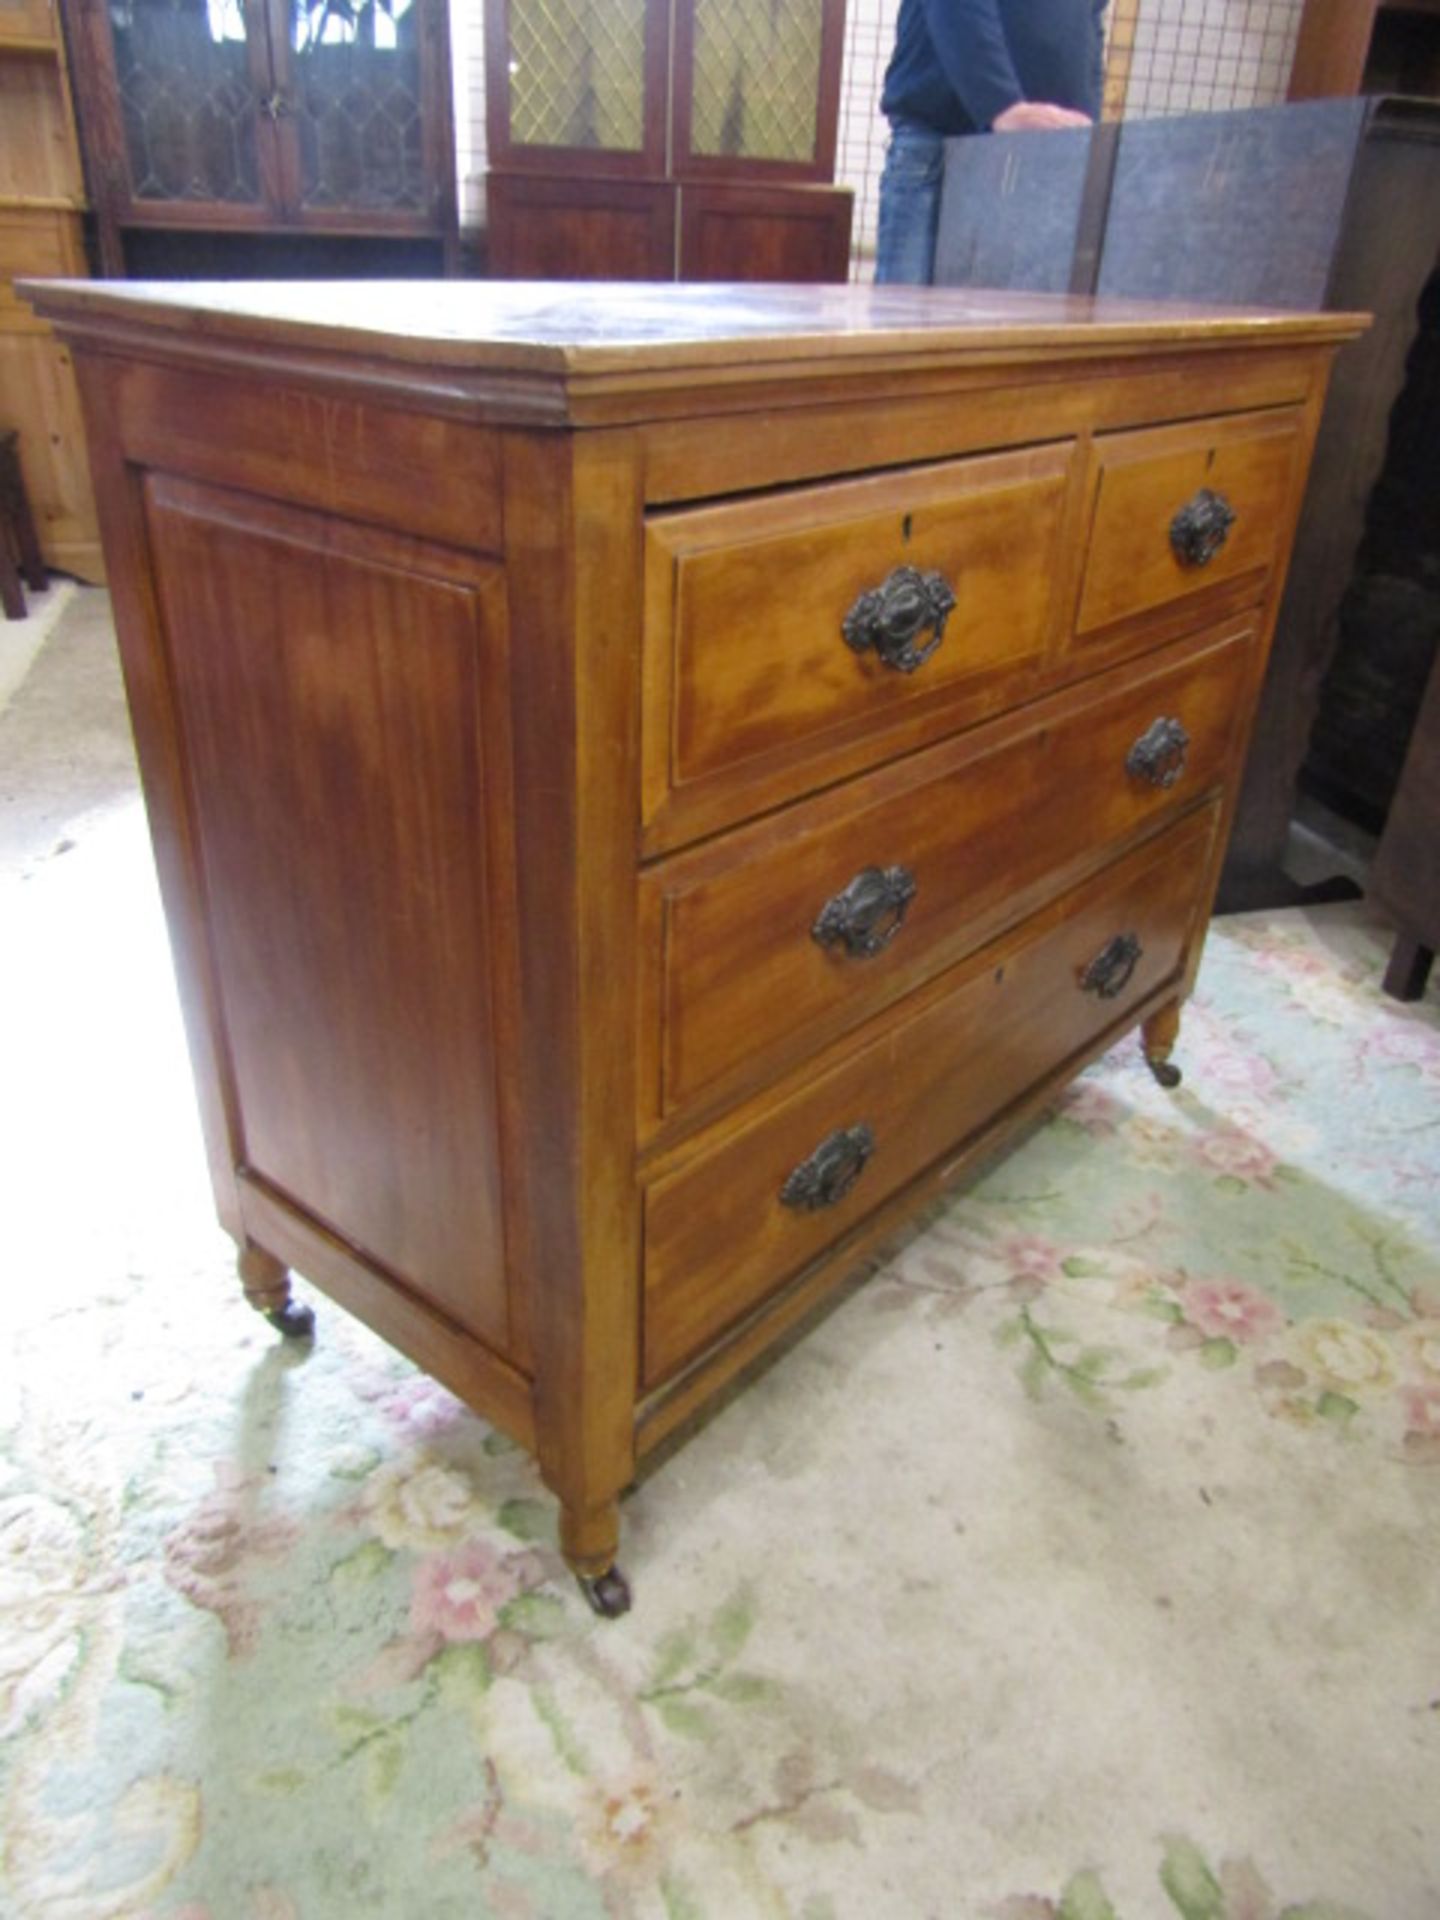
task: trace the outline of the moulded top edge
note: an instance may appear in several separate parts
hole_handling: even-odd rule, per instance
[[[308,282],[99,282],[24,280],[18,287],[43,317],[100,338],[107,327],[187,336],[193,347],[205,340],[313,349],[362,359],[567,377],[715,372],[783,362],[793,373],[839,371],[845,361],[885,354],[943,358],[1129,346],[1334,342],[1353,337],[1369,325],[1368,316],[968,289],[734,284],[539,283],[472,281]]]

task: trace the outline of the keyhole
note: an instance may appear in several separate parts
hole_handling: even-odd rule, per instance
[[[905,543],[909,543],[912,536],[912,516],[907,513],[902,519],[902,538]]]

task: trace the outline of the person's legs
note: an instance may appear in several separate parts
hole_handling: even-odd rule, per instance
[[[932,277],[944,160],[944,137],[915,122],[897,119],[893,123],[879,188],[879,214],[875,279],[877,283],[928,284]]]

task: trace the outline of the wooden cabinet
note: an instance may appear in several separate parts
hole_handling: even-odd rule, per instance
[[[646,1453],[837,1283],[874,1241],[995,1145],[1094,1055],[1136,1026],[1161,1078],[1195,971],[1333,350],[1358,320],[896,289],[585,292],[474,285],[382,291],[362,315],[327,288],[44,288],[37,297],[79,354],[129,688],[219,1206],[252,1300],[292,1328],[288,1267],[330,1291],[529,1448],[561,1501],[561,1544],[602,1611],[627,1603],[615,1566],[620,1494]]]
[[[258,237],[285,234],[331,244],[336,274],[394,261],[399,271],[420,270],[429,244],[429,271],[455,264],[456,213],[448,23],[444,0],[364,0],[338,7],[316,0],[64,0],[76,67],[86,156],[105,271],[188,272],[183,247],[165,249],[166,236],[229,235],[236,270],[253,272],[285,257],[256,247]]]
[[[81,276],[88,272],[81,224],[85,202],[64,43],[53,0],[24,0],[0,7],[0,430],[17,429],[25,487],[47,564],[91,582],[103,581],[104,573],[77,393],[68,353],[14,290],[16,280],[26,275]]]
[[[492,0],[487,0],[487,248],[491,272],[513,278],[835,281],[847,278],[852,195],[826,184],[833,179],[845,0],[805,0],[779,8],[763,0]]]
[[[1359,93],[1398,94],[1440,99],[1440,0],[1305,0],[1296,46],[1288,97],[1293,100]]]

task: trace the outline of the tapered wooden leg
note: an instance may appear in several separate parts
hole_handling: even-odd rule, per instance
[[[1178,1038],[1181,1012],[1180,1004],[1176,1002],[1160,1009],[1142,1024],[1142,1040],[1145,1059],[1158,1083],[1169,1090],[1181,1084],[1181,1070],[1169,1058]]]
[[[292,1300],[290,1275],[287,1268],[273,1256],[250,1242],[240,1252],[237,1264],[245,1296],[250,1305],[265,1316],[272,1326],[288,1338],[310,1338],[314,1330],[314,1310]]]
[[[563,1554],[588,1602],[597,1613],[614,1618],[628,1611],[632,1601],[627,1581],[614,1562],[619,1540],[619,1499],[613,1499],[592,1507],[580,1507],[561,1501],[560,1541]]]

